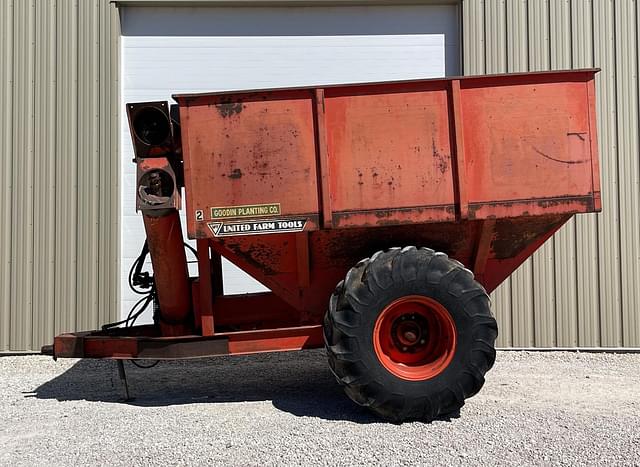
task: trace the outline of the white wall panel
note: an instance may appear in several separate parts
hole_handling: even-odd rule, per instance
[[[440,6],[269,8],[125,8],[122,13],[122,103],[149,100],[169,100],[172,93],[249,89],[437,77],[459,73],[458,21],[456,5]],[[135,213],[135,178],[132,149],[127,123],[123,118],[121,126],[122,161],[122,236],[121,263],[122,313],[126,314],[137,298],[127,290],[126,278],[129,266],[140,250],[145,237],[140,216]],[[225,260],[223,260],[225,293],[242,293],[266,289]],[[143,320],[151,319],[148,312]]]

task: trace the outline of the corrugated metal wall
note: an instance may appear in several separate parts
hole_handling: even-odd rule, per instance
[[[0,0],[0,351],[37,349],[60,330],[93,328],[116,317],[118,305],[118,134],[119,25],[117,11],[107,0]],[[638,150],[638,41],[640,10],[635,0],[462,0],[464,73],[473,74],[601,66],[597,81],[603,200],[603,214],[575,218],[494,294],[494,307],[500,323],[499,346],[640,346],[640,174]]]
[[[33,350],[50,341],[54,333],[64,330],[90,328],[116,318],[118,299],[118,194],[119,158],[118,154],[119,24],[117,10],[106,0],[0,0],[0,351]]]
[[[592,67],[603,68],[597,79],[597,101],[601,162],[603,213],[581,216],[573,220],[512,276],[494,295],[494,306],[500,325],[499,346],[547,347],[608,346],[640,347],[640,169],[638,147],[638,36],[640,24],[640,9],[636,0],[463,0],[463,67],[466,74],[476,74]]]

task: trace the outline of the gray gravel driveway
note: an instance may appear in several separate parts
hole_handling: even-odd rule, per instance
[[[65,360],[56,362],[40,356],[0,357],[0,465],[201,465],[208,464],[255,465],[356,465],[640,465],[640,354],[615,354],[501,352],[482,392],[467,402],[459,417],[427,423],[388,424],[380,422],[346,398],[328,371],[323,350],[164,363],[146,371],[127,365],[134,402],[120,402],[120,386],[114,362]]]

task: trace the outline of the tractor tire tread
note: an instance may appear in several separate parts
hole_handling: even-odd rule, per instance
[[[474,395],[481,389],[485,381],[484,375],[495,363],[494,343],[497,336],[497,325],[491,313],[489,298],[484,288],[474,278],[473,273],[461,263],[429,248],[409,246],[377,251],[371,257],[363,259],[348,271],[344,280],[339,282],[329,301],[329,308],[324,319],[324,338],[330,369],[349,397],[358,404],[369,408],[378,415],[394,423],[418,419],[429,421],[444,415],[458,411],[465,404],[465,399]],[[362,348],[358,335],[362,321],[376,301],[376,296],[401,283],[408,284],[421,284],[435,294],[445,294],[458,303],[460,309],[473,324],[468,329],[471,335],[468,357],[464,368],[451,383],[437,391],[411,398],[391,393],[374,376],[363,360],[362,355],[367,349]]]

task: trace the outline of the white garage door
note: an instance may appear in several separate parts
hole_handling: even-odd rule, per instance
[[[169,100],[172,93],[232,90],[437,77],[459,74],[459,13],[456,5],[419,5],[409,6],[257,8],[127,7],[122,10],[122,110],[124,103],[149,100]],[[126,119],[123,115],[121,132],[122,176],[122,236],[121,241],[122,315],[126,314],[137,298],[127,287],[127,274],[145,239],[141,218],[135,212],[135,180],[132,148]],[[224,266],[225,293],[239,293],[265,290],[262,286],[225,261]]]

